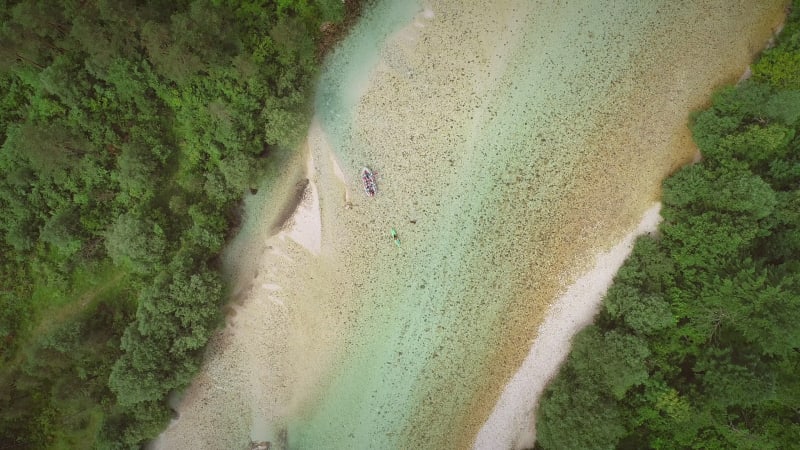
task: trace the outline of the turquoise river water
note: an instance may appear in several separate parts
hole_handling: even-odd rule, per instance
[[[358,308],[331,369],[307,406],[288,421],[288,446],[299,449],[421,449],[468,448],[506,382],[523,359],[551,302],[591,261],[592,256],[623,236],[658,195],[661,179],[694,156],[686,125],[690,111],[702,105],[716,86],[736,80],[779,22],[785,2],[769,0],[553,0],[443,1],[379,0],[330,58],[320,82],[316,110],[325,139],[352,189],[353,209],[323,213],[323,223],[341,223],[329,251],[351,273],[338,279]],[[358,170],[366,164],[379,173],[380,194],[374,199],[361,198],[357,183]],[[397,250],[386,235],[390,226],[398,229],[403,247]]]

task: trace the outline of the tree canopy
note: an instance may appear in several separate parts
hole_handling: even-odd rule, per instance
[[[308,126],[311,90],[319,64],[322,23],[342,20],[342,2],[335,0],[267,0],[89,1],[0,0],[0,173],[0,208],[4,212],[0,225],[0,436],[3,448],[136,448],[161,430],[170,415],[165,400],[170,391],[185,387],[198,367],[203,348],[217,324],[226,290],[216,258],[236,220],[238,203],[276,161],[270,155],[293,149]]]

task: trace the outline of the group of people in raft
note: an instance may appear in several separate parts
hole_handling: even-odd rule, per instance
[[[368,168],[364,167],[361,172],[361,177],[365,192],[369,197],[374,197],[377,192],[377,186],[373,172]],[[398,247],[400,247],[400,240],[396,231],[393,227],[391,230],[391,236]]]

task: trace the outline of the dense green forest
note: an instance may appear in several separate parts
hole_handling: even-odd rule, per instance
[[[0,173],[0,378],[0,449],[135,448],[164,428],[171,414],[165,400],[170,392],[185,387],[198,368],[203,348],[218,323],[226,289],[216,258],[238,219],[240,200],[262,178],[279,169],[280,160],[306,131],[312,87],[319,66],[320,44],[342,27],[322,25],[342,21],[342,0],[0,0]]]
[[[753,66],[752,79],[715,94],[710,108],[691,117],[694,138],[703,155],[702,162],[684,168],[664,182],[662,215],[664,219],[657,234],[639,238],[629,259],[619,271],[594,323],[575,336],[569,358],[544,393],[537,413],[537,449],[663,449],[686,448],[711,449],[797,449],[800,438],[800,209],[800,1],[795,0],[792,16],[774,48],[767,50]]]

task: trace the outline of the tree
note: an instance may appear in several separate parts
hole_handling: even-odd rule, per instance
[[[82,241],[76,232],[79,228],[78,223],[78,217],[74,209],[65,208],[58,211],[45,223],[40,234],[40,239],[44,242],[51,244],[65,256],[70,256],[82,248]]]
[[[165,237],[161,227],[151,220],[146,218],[140,217],[133,213],[125,213],[115,220],[106,238],[106,248],[109,256],[117,265],[128,268],[137,273],[144,274],[158,271],[162,265],[166,244]]]
[[[9,151],[24,155],[29,161],[30,167],[34,167],[39,176],[50,178],[58,182],[63,182],[69,172],[79,161],[85,150],[85,143],[76,138],[64,127],[56,125],[42,125],[24,124],[9,131],[6,142],[3,147]]]
[[[786,157],[789,151],[789,144],[795,136],[794,129],[778,124],[771,124],[764,126],[749,126],[744,131],[727,136],[720,141],[719,149],[737,160],[746,162],[751,169],[758,172],[763,172],[768,166],[769,162]]]
[[[663,294],[659,293],[653,294],[646,294],[635,288],[616,283],[608,292],[603,303],[604,309],[610,317],[623,323],[631,329],[636,334],[651,334],[675,325],[675,319]]]
[[[546,390],[541,400],[537,416],[537,441],[542,447],[567,450],[574,449],[613,449],[625,434],[625,429],[621,412],[616,403],[599,389],[593,385],[570,382],[568,377],[558,377]]]
[[[754,75],[754,79],[763,82],[781,89],[800,89],[800,74],[792,68],[800,67],[800,53],[783,49],[772,49],[764,54],[753,67]]]
[[[611,394],[616,399],[621,399],[630,388],[647,380],[648,374],[644,363],[650,352],[644,340],[635,336],[615,331],[604,333],[597,327],[591,325],[577,334],[573,341],[573,347],[570,357],[570,365],[576,377],[586,383],[597,384],[600,389]],[[595,346],[599,347],[603,351],[597,351]]]
[[[193,274],[177,271],[171,279],[163,274],[159,278],[161,283],[143,290],[139,299],[135,322],[128,326],[123,335],[121,345],[124,353],[114,366],[110,380],[110,385],[122,406],[130,407],[136,404],[164,400],[170,391],[185,387],[198,367],[200,352],[205,345],[219,316],[218,308],[223,292],[219,276],[205,269]]]
[[[121,189],[120,194],[125,197],[125,203],[148,203],[155,195],[153,181],[160,178],[158,173],[159,167],[151,152],[145,149],[143,144],[136,142],[130,142],[122,145],[120,156],[116,160],[119,170],[115,174]]]

